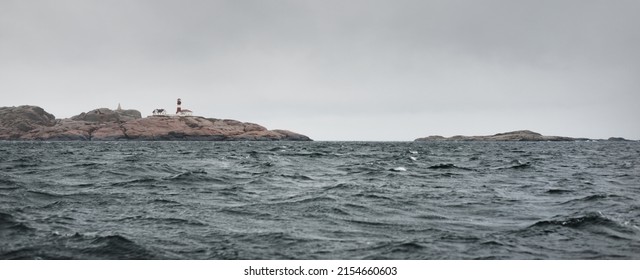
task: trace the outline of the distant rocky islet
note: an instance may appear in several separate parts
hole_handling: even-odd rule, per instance
[[[539,133],[528,130],[518,130],[520,131],[515,131],[485,136],[463,136],[461,135],[449,137],[437,136],[431,136],[415,139],[414,141],[420,142],[439,141],[556,141],[589,141],[593,139],[585,138],[577,138],[561,136],[545,136]],[[629,141],[625,139],[618,137],[610,137],[608,141]]]
[[[159,115],[143,118],[140,112],[136,110],[113,110],[106,108],[95,109],[66,119],[57,119],[41,107],[25,105],[16,107],[0,107],[0,140],[20,140],[73,141],[105,141],[128,140],[151,141],[182,141],[186,140],[205,141],[312,141],[308,136],[285,130],[269,130],[258,124],[242,122],[234,120],[209,118],[194,116],[181,116]]]

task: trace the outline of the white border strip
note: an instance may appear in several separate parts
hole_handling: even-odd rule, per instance
[[[358,261],[324,260],[316,261],[270,260],[262,261],[249,260],[245,261],[0,261],[0,274],[3,279],[62,279],[66,280],[134,279],[251,279],[475,279],[505,280],[522,279],[623,279],[637,274],[637,269],[640,265],[640,261],[468,261],[407,261],[385,260]],[[297,272],[301,268],[308,274],[311,268],[318,272],[326,271],[329,275],[282,275],[286,273]],[[381,273],[382,269],[391,272],[388,268],[395,268],[395,275],[364,275],[374,272]],[[273,274],[271,275],[245,275],[252,274]],[[340,271],[347,274],[339,275]],[[255,270],[249,271],[250,266]]]

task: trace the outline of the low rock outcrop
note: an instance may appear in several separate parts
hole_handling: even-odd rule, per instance
[[[142,118],[141,113],[137,110],[113,110],[106,108],[100,108],[84,113],[84,112],[76,116],[71,117],[71,120],[90,122],[99,122],[97,123],[113,122],[128,121]]]
[[[143,140],[148,141],[161,140],[238,141],[246,140],[253,141],[273,141],[277,140],[300,141],[312,141],[309,137],[296,133],[284,130],[269,130],[262,126],[252,123],[246,123],[234,120],[224,120],[191,116],[155,116],[142,118],[140,112],[135,110],[113,110],[102,108],[83,113],[68,119],[57,119],[39,107],[33,106],[20,106],[18,107],[0,107],[0,140],[46,140],[53,141],[76,140],[108,141],[119,140]]]
[[[515,131],[511,132],[503,133],[487,136],[454,136],[449,138],[440,136],[432,136],[421,138],[416,139],[415,141],[567,141],[588,140],[588,139],[557,136],[544,136],[539,133],[534,132],[527,130],[523,130],[519,131]]]
[[[627,142],[632,140],[630,140],[626,139],[622,137],[611,137],[607,139],[609,140],[607,141],[623,142]]]

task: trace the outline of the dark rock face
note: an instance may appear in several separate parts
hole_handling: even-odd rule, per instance
[[[440,136],[432,136],[421,138],[416,139],[415,141],[569,141],[586,140],[576,138],[556,136],[544,136],[539,133],[534,132],[527,130],[522,130],[520,131],[516,131],[504,133],[499,133],[494,135],[488,136],[455,136],[448,138]]]
[[[34,106],[21,106],[17,107],[0,107],[0,137],[7,139],[17,139],[24,133],[40,127],[45,127],[52,126],[56,124],[55,116],[46,112],[42,108]]]
[[[611,137],[607,139],[609,140],[607,141],[617,141],[621,142],[626,141],[631,141],[621,137]]]
[[[285,130],[269,130],[257,124],[240,122],[233,120],[223,120],[199,117],[158,116],[143,118],[138,110],[112,110],[104,108],[90,111],[73,117],[69,119],[56,120],[54,116],[35,106],[22,106],[20,107],[6,107],[0,108],[0,140],[46,140],[55,141],[78,140],[108,141],[119,140],[161,140],[165,141],[178,140],[209,141],[273,141],[277,140],[298,141],[313,141],[306,136]]]

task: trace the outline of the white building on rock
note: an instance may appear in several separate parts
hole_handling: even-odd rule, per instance
[[[180,98],[178,98],[177,101],[177,106],[176,115],[179,116],[192,116],[194,112],[188,109],[182,109],[182,103]]]

